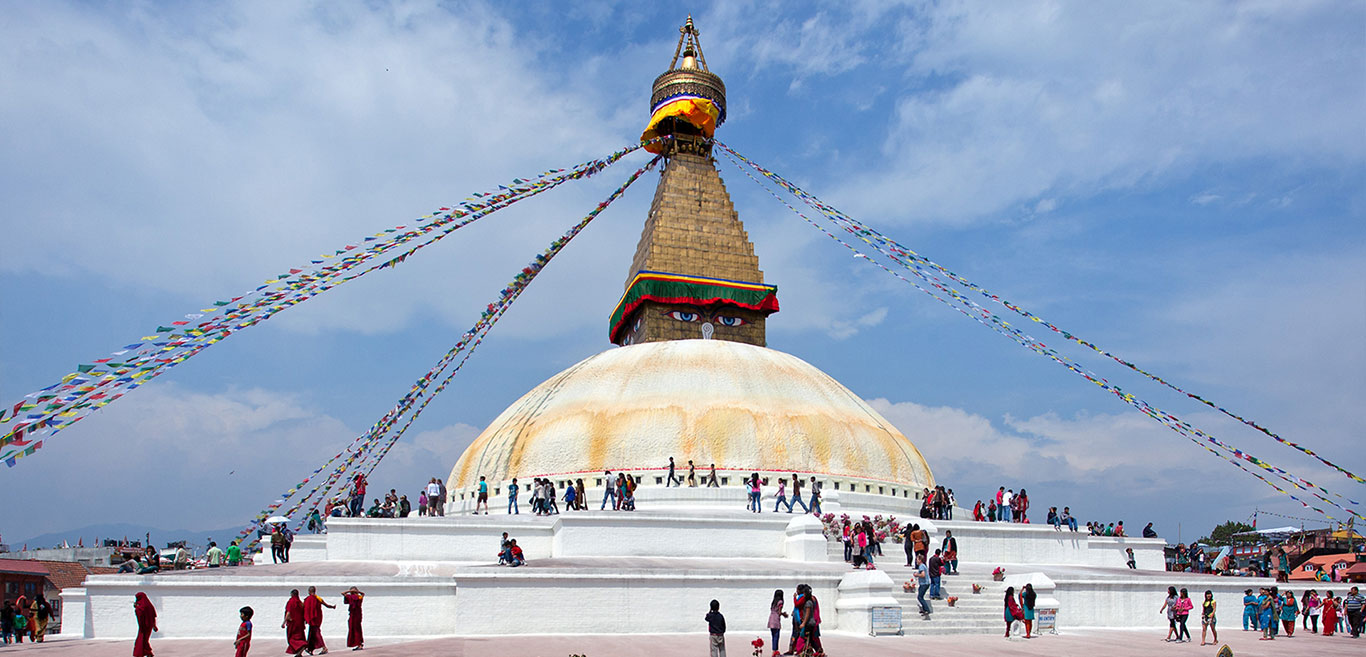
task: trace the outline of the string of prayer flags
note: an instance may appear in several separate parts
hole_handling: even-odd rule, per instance
[[[1117,396],[1126,403],[1219,456],[1224,457],[1204,443],[1212,444],[1228,452],[1234,458],[1224,458],[1280,492],[1331,519],[1329,515],[1246,468],[1240,461],[1251,463],[1302,490],[1307,490],[1318,499],[1359,518],[1364,518],[1354,510],[1346,508],[1310,489],[1333,495],[1352,504],[1357,503],[1231,446],[1126,392],[1097,375],[1082,368],[1060,353],[1009,324],[993,313],[955,290],[914,261],[908,263],[896,257],[897,252],[910,252],[894,242],[891,249],[885,250],[868,238],[858,223],[772,172],[754,163],[723,144],[716,142],[726,156],[744,173],[804,220],[866,260],[984,325],[1041,354]],[[814,222],[754,178],[739,160],[818,211],[833,223],[856,236],[891,260],[902,265],[914,275],[945,295],[939,295],[893,271]]]
[[[244,537],[258,530],[264,520],[278,512],[287,501],[306,488],[308,492],[282,514],[288,518],[312,501],[309,513],[327,499],[336,485],[349,471],[356,472],[367,466],[363,473],[368,476],[422,412],[447,386],[503,314],[557,254],[595,218],[613,202],[622,196],[630,185],[661,160],[658,156],[628,177],[626,181],[595,207],[582,219],[523,267],[482,312],[475,323],[447,353],[412,385],[406,394],[364,433],[352,440],[351,444],[288,490],[254,517],[250,524],[238,534]],[[390,432],[399,419],[407,415],[407,421],[396,431]],[[462,356],[453,369],[447,370],[457,356]],[[327,476],[318,481],[318,474],[329,469]],[[254,548],[259,537],[249,542],[249,550]],[[432,383],[439,379],[441,383],[429,392]],[[306,521],[301,516],[300,525]]]

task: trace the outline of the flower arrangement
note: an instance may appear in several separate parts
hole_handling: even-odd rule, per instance
[[[955,596],[949,596],[946,600],[949,607],[955,607],[959,597]]]
[[[903,591],[907,593],[914,592],[916,588],[916,584],[911,581],[903,582]]]
[[[994,581],[1003,581],[1006,570],[1002,567],[996,567],[993,571],[992,575]]]
[[[983,588],[980,584],[972,584],[972,594],[979,594],[982,592]]]
[[[753,655],[756,657],[760,657],[763,651],[764,641],[762,638],[756,638],[750,643],[754,648]]]

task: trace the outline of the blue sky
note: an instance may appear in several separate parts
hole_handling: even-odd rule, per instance
[[[1009,3],[781,3],[693,5],[709,66],[727,81],[730,117],[717,136],[748,156],[949,268],[1096,343],[1360,472],[1366,417],[1366,53],[1366,9],[1356,3]],[[212,300],[249,290],[276,272],[504,181],[601,156],[635,140],[647,119],[650,81],[667,66],[686,9],[639,3],[96,4],[6,3],[0,19],[0,231],[0,402],[16,399]],[[398,268],[345,285],[220,344],[51,440],[37,455],[1,472],[7,494],[38,495],[52,512],[8,515],[0,533],[8,540],[104,521],[212,528],[241,522],[371,424],[452,344],[509,277],[644,161],[637,155],[600,177],[550,192],[454,234]],[[1052,363],[990,332],[841,250],[724,163],[718,165],[784,308],[769,321],[769,346],[809,360],[873,403],[923,450],[937,477],[969,502],[1002,485],[1029,488],[1037,507],[1069,504],[1084,518],[1156,523],[1165,536],[1188,538],[1259,508],[1306,519],[1313,514]],[[546,270],[375,475],[377,486],[405,491],[447,471],[478,430],[530,387],[608,345],[605,332],[649,203],[652,174],[607,211]],[[1305,456],[1076,350],[1068,352],[1130,391],[1267,460],[1355,498],[1366,490]]]

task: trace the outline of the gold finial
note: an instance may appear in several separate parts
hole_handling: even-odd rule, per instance
[[[700,32],[696,28],[690,13],[684,25],[679,28],[680,36],[673,58],[670,64],[669,70],[684,69],[698,69],[709,72],[699,41]],[[683,57],[683,64],[679,66],[679,57],[681,53]]]

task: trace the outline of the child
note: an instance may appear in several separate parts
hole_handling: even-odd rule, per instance
[[[254,611],[249,605],[240,609],[239,613],[242,621],[239,627],[234,644],[236,650],[235,657],[246,657],[250,648],[252,632],[252,626],[251,619],[254,615]]]
[[[719,600],[710,600],[710,612],[704,616],[709,628],[710,657],[726,657],[724,634],[726,629],[725,619],[719,611]]]
[[[1132,548],[1126,548],[1126,563],[1129,569],[1136,569],[1136,558]]]

